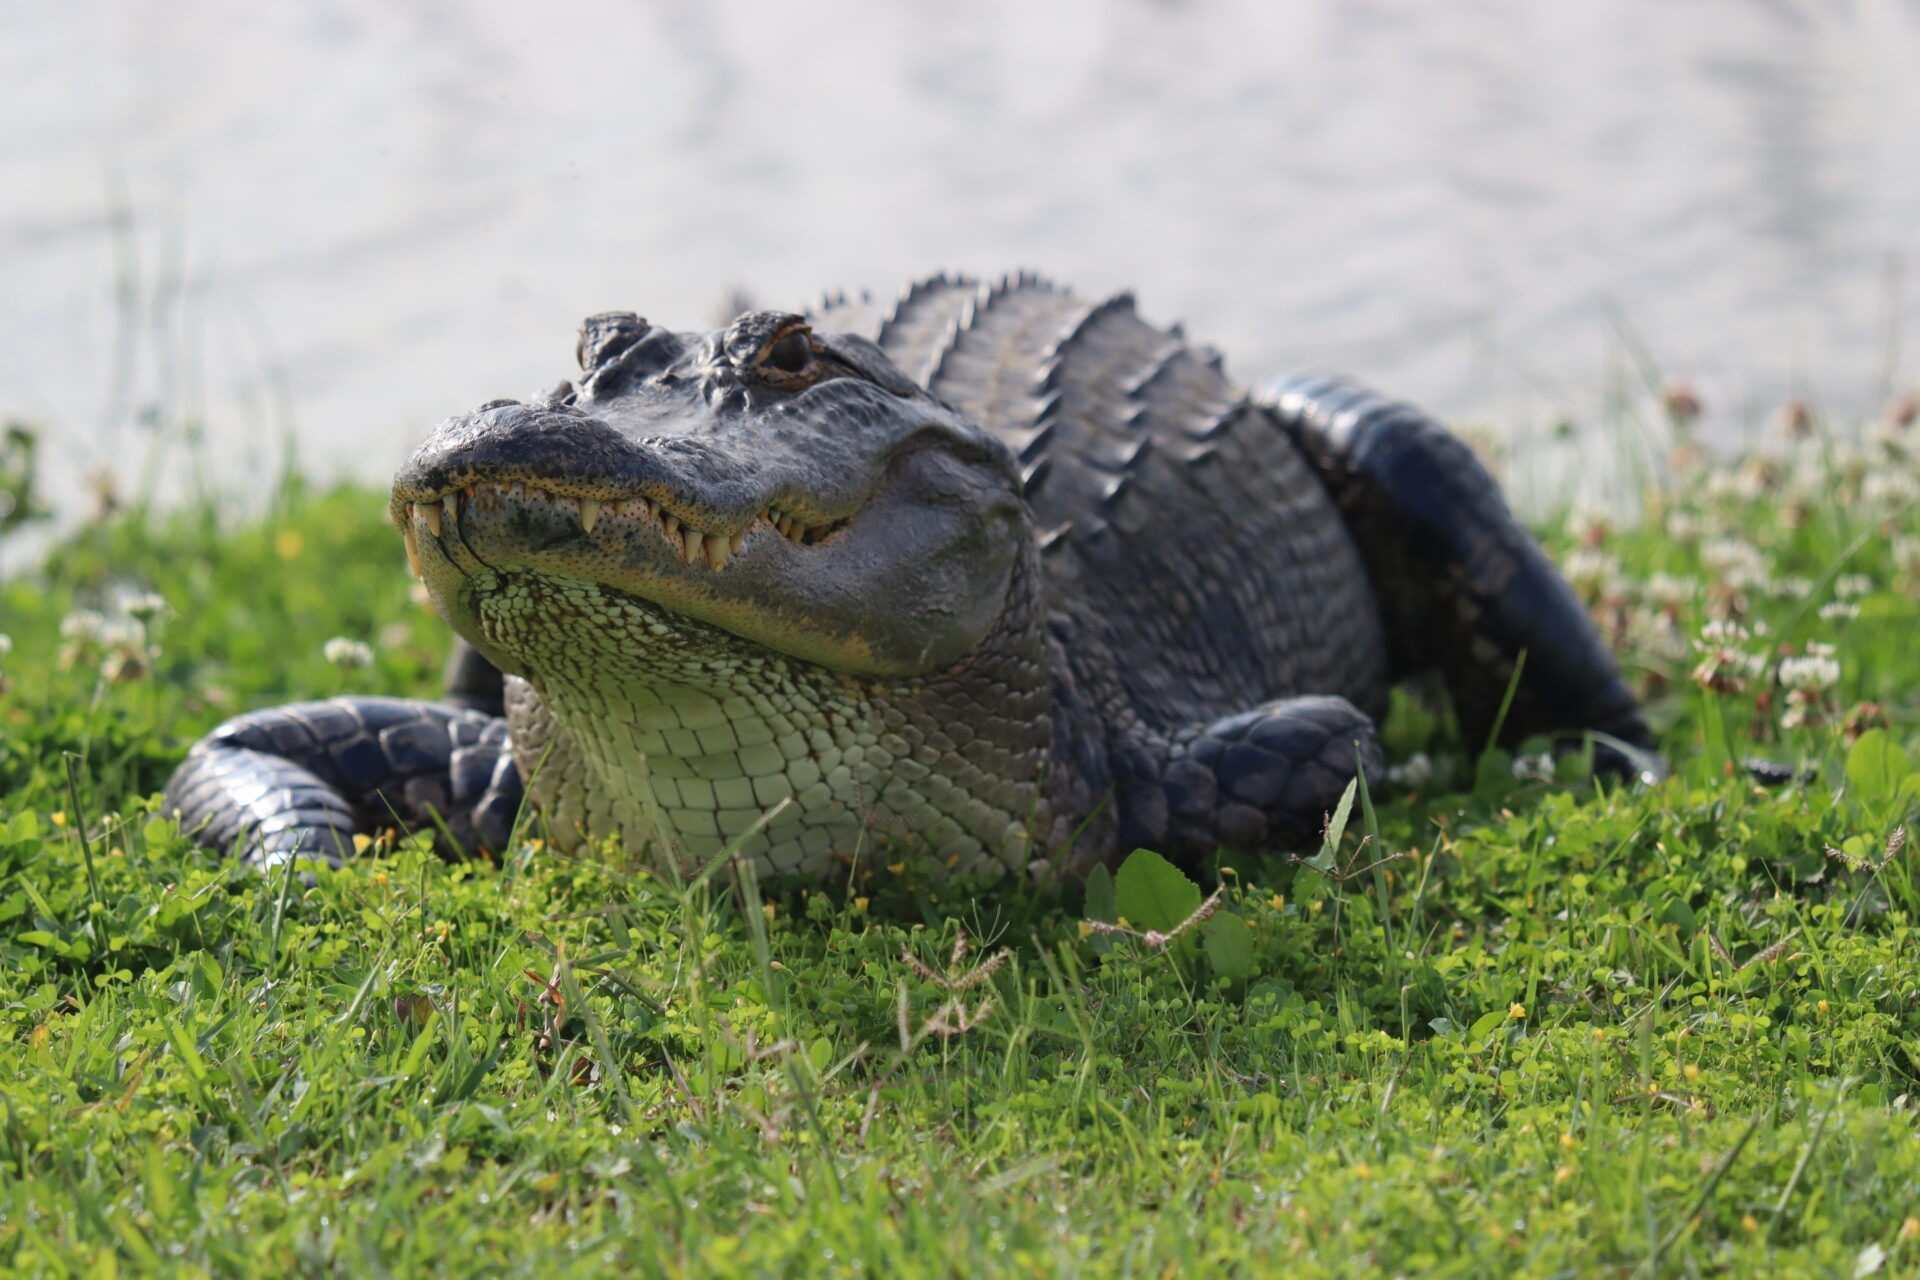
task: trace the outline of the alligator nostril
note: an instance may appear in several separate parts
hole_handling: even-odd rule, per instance
[[[582,322],[576,353],[580,369],[590,371],[625,351],[645,336],[649,327],[645,320],[633,312],[606,312],[590,316]]]

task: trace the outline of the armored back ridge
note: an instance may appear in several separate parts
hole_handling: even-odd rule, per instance
[[[766,871],[814,874],[884,844],[965,872],[1089,864],[1142,844],[1190,859],[1218,847],[1281,848],[1310,837],[1357,767],[1380,764],[1374,727],[1392,679],[1427,666],[1446,672],[1464,724],[1486,723],[1522,651],[1530,653],[1510,731],[1600,729],[1630,754],[1648,738],[1630,696],[1575,600],[1469,454],[1430,419],[1341,383],[1296,382],[1262,402],[1229,383],[1215,354],[1140,319],[1129,295],[1095,302],[1025,274],[991,284],[935,276],[888,304],[837,297],[801,314],[750,311],[714,335],[673,334],[626,312],[590,317],[578,345],[582,375],[531,405],[499,400],[439,428],[396,476],[390,510],[437,605],[471,648],[454,663],[456,707],[396,700],[334,700],[240,716],[195,748],[168,791],[182,817],[259,862],[304,849],[337,859],[368,826],[443,819],[463,847],[500,850],[506,813],[531,800],[560,848],[598,839],[696,864],[737,838]]]

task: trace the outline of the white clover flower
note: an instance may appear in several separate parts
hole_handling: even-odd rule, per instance
[[[1712,619],[1701,628],[1699,646],[1703,651],[1709,648],[1744,644],[1753,637],[1748,628],[1736,621],[1728,619]]]
[[[1516,756],[1512,763],[1512,770],[1514,778],[1524,781],[1552,781],[1555,776],[1554,759],[1549,753]]]
[[[1823,657],[1834,657],[1838,649],[1830,642],[1807,642],[1803,650],[1808,656]]]
[[[1799,576],[1789,575],[1772,580],[1770,584],[1770,594],[1787,599],[1804,599],[1812,593],[1815,584],[1811,579]]]
[[[1434,767],[1431,759],[1426,752],[1416,752],[1404,762],[1390,766],[1386,774],[1387,780],[1394,785],[1417,787],[1430,782],[1434,775]]]
[[[1833,584],[1834,593],[1838,599],[1851,599],[1870,594],[1874,588],[1871,578],[1863,574],[1853,574],[1840,576]]]
[[[77,643],[88,643],[98,640],[108,621],[103,614],[93,610],[80,609],[69,613],[61,621],[59,633],[63,639]]]
[[[1597,546],[1605,542],[1612,533],[1614,517],[1606,508],[1582,505],[1569,512],[1566,524],[1568,533],[1577,541],[1587,546]]]
[[[1595,598],[1607,594],[1609,589],[1621,578],[1621,567],[1618,558],[1599,549],[1582,547],[1567,557],[1563,569],[1568,580],[1584,597]]]
[[[1662,572],[1652,575],[1642,586],[1644,596],[1649,602],[1663,608],[1676,608],[1689,602],[1697,595],[1700,585],[1697,579]]]
[[[326,641],[323,647],[323,654],[330,663],[344,670],[364,668],[373,664],[374,654],[372,648],[364,642],[337,636]]]
[[[1892,461],[1904,461],[1911,452],[1911,438],[1904,427],[1883,416],[1869,425],[1865,433],[1865,438],[1869,446],[1883,457]]]
[[[1724,470],[1715,470],[1707,474],[1702,495],[1702,503],[1709,508],[1725,508],[1742,504],[1755,496],[1745,490],[1740,473]]]
[[[1906,574],[1920,574],[1920,537],[1906,536],[1896,536],[1891,542],[1891,555],[1897,569]]]
[[[1810,654],[1785,658],[1779,662],[1778,677],[1780,684],[1789,690],[1817,692],[1832,688],[1838,682],[1841,670],[1839,662],[1830,655]]]
[[[131,617],[109,617],[102,621],[94,637],[104,648],[132,650],[144,647],[146,639],[145,629],[141,622]]]
[[[167,617],[170,611],[167,601],[157,593],[146,592],[129,596],[121,601],[121,609],[130,617],[144,622]]]
[[[1822,499],[1830,488],[1831,480],[1822,459],[1817,455],[1802,455],[1785,483],[1782,497],[1791,506],[1810,507]]]
[[[3,659],[10,655],[14,647],[12,638],[7,633],[0,633],[0,659]]]
[[[1725,586],[1736,590],[1764,585],[1771,577],[1771,567],[1762,552],[1745,539],[1721,536],[1702,543],[1700,554],[1703,562]]]
[[[1664,612],[1648,613],[1636,610],[1629,618],[1625,639],[1627,647],[1637,652],[1653,656],[1669,662],[1684,660],[1690,651],[1689,640],[1685,631],[1674,619]]]
[[[1817,612],[1822,621],[1841,622],[1857,619],[1860,613],[1859,605],[1850,601],[1836,601],[1822,605]]]
[[[1871,509],[1888,512],[1905,510],[1920,500],[1920,483],[1909,472],[1885,467],[1869,471],[1861,480],[1860,498],[1862,505]]]
[[[1702,532],[1699,520],[1693,513],[1683,510],[1676,510],[1668,514],[1665,524],[1667,536],[1676,542],[1683,544],[1691,544],[1699,540]]]
[[[1765,656],[1747,651],[1741,647],[1753,637],[1748,628],[1730,620],[1717,619],[1706,623],[1694,645],[1704,656],[1692,673],[1693,681],[1715,693],[1736,693],[1744,690],[1749,679],[1757,677],[1766,669]]]

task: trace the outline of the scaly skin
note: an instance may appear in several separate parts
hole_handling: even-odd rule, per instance
[[[1087,866],[1143,843],[1189,858],[1218,847],[1279,848],[1307,839],[1359,764],[1379,765],[1373,722],[1397,673],[1438,663],[1453,679],[1466,723],[1485,717],[1520,649],[1553,653],[1523,685],[1521,730],[1598,728],[1644,745],[1637,709],[1569,593],[1467,454],[1427,420],[1345,386],[1296,384],[1274,403],[1251,400],[1222,375],[1217,357],[1139,319],[1126,296],[1095,304],[1025,275],[990,287],[937,277],[888,306],[836,298],[804,317],[753,311],[712,336],[673,334],[623,312],[593,317],[582,330],[580,379],[531,404],[500,401],[441,426],[396,475],[390,512],[441,612],[477,653],[459,662],[454,691],[468,707],[490,702],[487,662],[498,668],[514,775],[562,848],[609,838],[693,866],[739,838],[764,872],[824,874],[838,858],[896,845],[965,872]],[[321,704],[241,717],[195,749],[168,791],[173,808],[246,856],[269,859],[300,840],[341,857],[348,827],[473,802],[467,790],[420,781],[420,756],[343,770],[320,735],[283,730],[323,714]],[[450,827],[493,849],[500,837],[462,812]],[[339,791],[339,805],[321,806],[305,777]]]

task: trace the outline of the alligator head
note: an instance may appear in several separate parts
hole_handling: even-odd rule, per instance
[[[415,566],[447,621],[505,672],[525,677],[592,765],[575,789],[630,794],[610,808],[601,794],[574,798],[591,826],[668,828],[678,836],[740,822],[739,791],[732,819],[674,818],[677,802],[712,788],[648,785],[648,777],[694,778],[745,770],[732,743],[801,734],[818,769],[801,763],[788,794],[851,759],[831,804],[850,809],[873,800],[844,793],[887,781],[871,766],[899,760],[912,741],[888,741],[873,699],[965,668],[1005,623],[1034,541],[1015,463],[1007,448],[907,377],[867,339],[813,332],[800,315],[752,311],[710,336],[670,333],[626,312],[590,317],[579,341],[580,378],[533,403],[496,401],[441,425],[397,472],[389,508]],[[756,805],[780,787],[755,787]]]
[[[476,572],[576,575],[807,662],[854,674],[901,677],[949,666],[976,647],[1000,612],[1016,548],[1028,538],[1014,461],[1004,446],[924,391],[863,337],[816,334],[797,315],[754,311],[708,337],[672,333],[625,312],[588,319],[579,344],[582,379],[531,405],[499,400],[444,424],[401,466],[389,510],[448,620],[508,672],[526,667],[524,656],[505,651],[476,624],[476,601],[496,579]]]

